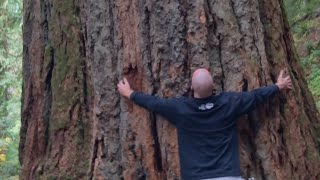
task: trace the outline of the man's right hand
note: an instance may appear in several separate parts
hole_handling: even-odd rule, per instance
[[[118,88],[119,93],[123,96],[128,97],[126,98],[130,98],[130,96],[133,92],[133,91],[130,86],[126,78],[124,78],[121,80],[120,81],[117,86]]]
[[[284,70],[281,70],[281,71],[278,77],[276,85],[278,86],[280,90],[288,89],[292,89],[293,87],[291,79],[289,75],[285,77],[284,76]]]

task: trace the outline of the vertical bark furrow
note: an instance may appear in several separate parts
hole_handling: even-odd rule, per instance
[[[51,83],[53,72],[55,61],[55,54],[54,49],[50,46],[49,35],[49,24],[48,20],[50,19],[50,2],[46,0],[46,1],[43,2],[42,12],[43,20],[43,28],[44,34],[43,41],[45,46],[44,50],[44,54],[43,58],[44,62],[43,66],[40,72],[40,74],[44,74],[44,89],[45,93],[44,98],[43,115],[43,129],[44,137],[42,142],[39,142],[44,146],[43,150],[45,154],[46,153],[48,149],[49,141],[49,127],[51,115],[52,107],[52,87]]]
[[[44,123],[46,123],[45,132],[45,141],[44,143],[45,147],[45,151],[46,153],[50,151],[50,147],[49,147],[51,143],[49,137],[50,139],[49,129],[50,131],[50,124],[52,109],[52,100],[53,102],[52,93],[52,87],[51,83],[53,72],[55,59],[53,58],[55,57],[54,53],[54,49],[51,47],[47,47],[45,50],[44,56],[44,60],[47,64],[48,63],[46,67],[45,65],[45,69],[48,69],[47,75],[45,77],[45,89],[44,87],[45,93],[44,97],[45,103],[43,107],[43,115]]]
[[[215,86],[215,91],[219,93],[223,91],[224,89],[224,74],[223,65],[221,61],[221,43],[219,35],[217,33],[217,20],[214,15],[212,11],[213,7],[212,6],[212,2],[214,1],[210,1],[206,0],[204,5],[206,13],[207,23],[206,28],[207,26],[207,30],[208,36],[207,35],[208,53],[208,57],[210,65],[210,71],[212,74]]]
[[[98,157],[98,153],[97,155],[99,141],[96,139],[94,139],[94,141],[92,149],[92,153],[90,159],[91,159],[90,168],[88,171],[88,179],[92,180],[94,176],[92,176],[96,173],[95,172],[96,161]]]
[[[132,104],[127,101],[121,101],[120,131],[121,157],[121,166],[124,167],[122,172],[124,179],[135,179],[142,178],[149,172],[143,168],[144,166],[144,157],[141,157],[145,152],[147,157],[151,158],[150,161],[154,162],[153,151],[150,144],[147,144],[146,151],[144,142],[147,137],[151,139],[150,132],[150,124],[147,128],[145,124],[148,118],[148,112],[144,112],[140,109],[138,113],[135,109],[137,107],[132,107]],[[139,25],[141,22],[141,18],[138,11],[137,12],[138,1],[126,2],[116,1],[116,20],[118,21],[116,26],[117,38],[121,39],[122,41],[119,48],[121,49],[118,54],[118,63],[121,62],[118,67],[119,67],[120,76],[126,76],[134,87],[132,88],[142,90],[146,88],[142,86],[144,81],[143,75],[144,73],[143,68],[144,62],[141,61],[142,58],[141,45],[137,37],[140,35],[139,29]],[[140,133],[141,129],[147,131],[148,136],[142,137]],[[132,119],[132,121],[127,121],[127,119]],[[154,177],[153,173],[150,177]],[[150,168],[154,170],[154,167]]]
[[[225,75],[224,64],[222,62],[222,47],[221,42],[222,44],[221,40],[221,36],[218,36],[219,40],[219,44],[218,48],[219,54],[219,60],[221,71],[221,82],[220,80],[221,86],[221,90],[223,91],[227,90],[225,88],[225,82],[224,84],[225,79]]]
[[[141,28],[139,29],[141,32],[141,40],[142,48],[147,50],[142,54],[142,59],[144,66],[144,73],[147,75],[146,78],[149,87],[146,91],[150,93],[155,96],[159,89],[159,78],[157,78],[159,71],[154,72],[153,66],[154,58],[152,55],[152,47],[153,41],[151,38],[151,14],[152,7],[153,2],[146,1],[145,2],[141,2],[138,6],[141,11],[138,13],[142,14],[141,23]],[[163,165],[161,153],[161,146],[159,140],[159,136],[157,126],[157,117],[154,112],[150,112],[147,121],[149,121],[150,128],[153,148],[153,154],[152,152],[153,158],[154,168],[159,174],[163,174]],[[150,175],[146,175],[147,178],[151,177]],[[152,169],[147,169],[145,170],[149,171]],[[143,161],[149,161],[144,159]],[[149,172],[146,173],[149,174]]]
[[[150,72],[152,77],[151,81],[153,88],[152,90],[155,95],[167,97],[171,97],[175,94],[181,95],[185,93],[187,88],[186,89],[187,80],[183,78],[189,72],[183,68],[185,68],[186,58],[186,44],[184,39],[185,31],[184,23],[183,8],[179,2],[180,1],[172,1],[168,3],[160,1],[149,1],[150,15],[149,21],[150,30],[149,34],[151,43],[150,42],[151,58],[151,66],[152,68]],[[177,141],[176,132],[174,128],[163,118],[157,115],[156,129],[160,146],[162,169],[161,178],[166,179],[173,179],[179,176],[179,164],[176,146]],[[173,152],[169,154],[169,159],[167,152]]]
[[[212,8],[211,11],[214,17],[213,18],[215,21],[217,29],[216,32],[216,36],[220,42],[221,51],[220,52],[221,63],[223,68],[224,81],[223,86],[224,84],[224,90],[228,91],[233,90],[238,90],[240,87],[242,81],[243,75],[241,71],[243,68],[243,61],[240,53],[242,48],[241,41],[241,36],[235,15],[233,14],[232,5],[230,1],[226,2],[218,1],[213,1],[211,5]]]
[[[160,87],[159,74],[160,69],[157,63],[160,61],[155,61],[154,62],[155,58],[152,53],[153,40],[152,37],[152,27],[151,23],[153,16],[152,11],[154,7],[154,1],[147,1],[139,3],[140,14],[142,14],[141,25],[140,29],[141,33],[141,40],[142,48],[146,50],[146,51],[142,53],[142,59],[144,66],[144,72],[146,75],[146,80],[145,84],[149,87],[145,90],[149,93],[155,96]],[[153,160],[154,167],[153,167],[156,172],[158,177],[164,178],[165,175],[163,171],[164,165],[163,159],[161,151],[161,147],[158,129],[157,130],[157,125],[159,121],[156,114],[154,112],[150,112],[147,120],[148,122],[151,133],[152,145],[153,152],[152,153],[154,159]],[[148,171],[146,176],[147,180],[155,175],[150,175],[150,173],[153,169],[148,168],[144,170]],[[146,162],[151,161],[146,158],[143,158],[143,161]],[[167,168],[167,166],[164,167]]]
[[[263,40],[264,38],[262,25],[260,21],[258,5],[257,1],[252,0],[250,1],[237,1],[231,0],[233,11],[236,17],[239,30],[242,36],[241,40],[245,53],[246,58],[245,58],[247,66],[250,66],[252,72],[248,72],[247,76],[252,76],[251,73],[255,74],[256,78],[251,80],[254,86],[259,86],[264,85],[270,82],[270,78],[266,76],[264,71],[269,72],[269,66],[267,62]],[[254,62],[259,64],[257,68],[251,68],[255,66]],[[263,79],[262,83],[260,79]]]
[[[157,123],[156,114],[154,113],[150,113],[151,129],[152,135],[153,140],[154,138],[154,155],[155,167],[158,172],[162,172],[163,170],[162,164],[161,149],[160,149],[161,147],[159,143],[159,139],[157,127]]]
[[[115,32],[116,31],[115,16],[116,10],[114,1],[109,0],[107,1],[90,1],[84,5],[86,5],[85,17],[87,32],[86,36],[88,40],[87,47],[87,53],[89,60],[86,62],[88,69],[94,92],[93,97],[93,106],[94,108],[90,120],[93,121],[93,137],[91,147],[96,150],[91,152],[91,175],[92,179],[118,179],[122,178],[120,132],[120,116],[119,97],[115,96],[116,92],[116,86],[118,79],[117,67],[119,63],[117,58],[118,48],[116,43],[117,39]]]

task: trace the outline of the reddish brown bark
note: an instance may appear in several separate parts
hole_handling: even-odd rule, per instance
[[[129,101],[120,97],[116,89],[117,82],[124,76],[128,77],[134,89],[165,97],[180,95],[190,95],[190,74],[198,67],[209,68],[214,78],[217,92],[226,91],[246,91],[275,82],[276,76],[280,69],[287,68],[294,82],[294,91],[281,93],[260,108],[239,120],[239,130],[242,176],[259,179],[320,179],[319,141],[320,131],[319,116],[300,67],[281,2],[273,0],[151,1],[147,0],[117,1],[90,0],[86,1],[24,0],[24,29],[23,100],[20,151],[21,179],[179,179],[179,164],[176,131],[174,127],[163,118],[134,105]]]

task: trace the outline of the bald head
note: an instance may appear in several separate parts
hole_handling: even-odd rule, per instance
[[[194,96],[197,98],[205,98],[211,95],[212,95],[213,89],[213,80],[211,75],[207,69],[201,68],[195,71],[192,76],[192,88],[194,91]]]

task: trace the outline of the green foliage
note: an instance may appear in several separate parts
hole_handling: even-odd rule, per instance
[[[309,41],[308,41],[302,45],[304,45],[305,56],[304,54],[301,59],[301,64],[307,71],[311,70],[311,72],[314,67],[315,69],[318,67],[319,67],[320,53],[320,45],[314,43]]]
[[[19,128],[20,130],[20,113],[21,105],[20,101],[21,97],[21,69],[22,45],[21,28],[22,2],[19,0],[1,0],[0,3],[0,177],[7,179],[18,179],[17,176],[20,168],[18,160]]]
[[[288,19],[291,26],[291,30],[295,33],[295,35],[301,36],[306,35],[313,29],[314,25],[312,24],[312,20],[316,15],[316,14],[320,12],[320,1],[318,0],[284,0],[285,7]]]
[[[298,49],[301,45],[303,49],[304,47],[304,54],[302,54],[301,63],[305,70],[308,76],[307,77],[309,87],[316,101],[316,106],[317,104],[318,109],[320,109],[320,42],[318,39],[316,42],[312,42],[308,40],[303,40],[307,43],[303,43],[301,44],[297,43]],[[320,30],[319,28],[319,32],[320,34]],[[308,38],[304,38],[302,39],[306,39]]]
[[[312,25],[311,21],[302,21],[304,22],[300,22],[299,25],[294,26],[292,27],[292,31],[296,33],[297,36],[301,37],[307,35],[311,34],[310,33],[310,31],[313,27],[313,23]]]
[[[320,108],[320,67],[315,67],[312,71],[311,75],[310,73],[309,81],[309,85],[312,93],[317,101],[316,104],[319,110]]]
[[[19,138],[18,137],[18,133],[15,133],[16,137],[8,139],[6,140],[8,140],[5,145],[6,147],[6,157],[5,161],[0,162],[0,177],[5,177],[9,178],[9,177],[18,175],[18,174],[20,167],[19,163],[18,162],[18,157],[17,153],[18,147],[18,142]]]

